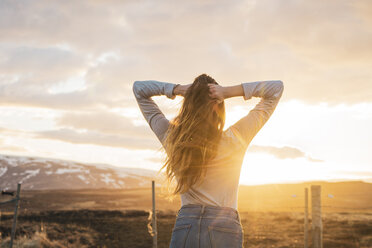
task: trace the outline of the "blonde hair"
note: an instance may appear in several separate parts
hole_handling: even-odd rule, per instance
[[[214,79],[206,74],[202,74],[195,78],[193,83],[188,89],[184,97],[181,108],[178,114],[170,123],[164,143],[165,150],[167,155],[164,164],[160,170],[166,167],[166,178],[169,186],[175,178],[176,180],[176,187],[171,193],[170,198],[174,197],[177,193],[185,193],[193,185],[201,182],[205,176],[208,162],[216,156],[219,143],[225,122],[225,108],[224,101],[218,104],[218,108],[214,112],[213,107],[216,102],[209,95],[209,89],[208,84],[218,84]]]

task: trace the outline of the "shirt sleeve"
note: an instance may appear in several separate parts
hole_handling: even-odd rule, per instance
[[[176,97],[173,92],[174,87],[180,84],[176,84],[151,80],[147,80],[145,81],[135,81],[133,84],[133,92],[135,96],[140,109],[144,117],[152,130],[156,135],[159,140],[163,146],[163,141],[165,137],[165,134],[169,126],[169,121],[164,115],[157,105],[151,97],[158,95],[164,95],[173,100]]]
[[[230,127],[232,131],[245,149],[247,148],[251,141],[268,120],[274,111],[282,95],[284,89],[284,85],[282,81],[278,80],[272,80],[268,81],[261,81],[245,83],[241,84],[243,88],[244,92],[243,100],[248,100],[254,97],[260,97],[261,99],[251,111]]]

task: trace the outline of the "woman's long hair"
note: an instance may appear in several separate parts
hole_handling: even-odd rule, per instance
[[[218,84],[214,79],[206,74],[202,74],[196,78],[185,94],[181,108],[178,114],[170,123],[164,143],[167,155],[165,162],[161,169],[166,168],[166,176],[169,184],[176,178],[176,186],[171,195],[174,197],[177,193],[183,194],[193,185],[198,182],[200,183],[206,174],[206,165],[210,160],[216,156],[219,143],[225,122],[225,106],[223,101],[214,108],[216,101],[209,96],[209,89],[208,84]]]

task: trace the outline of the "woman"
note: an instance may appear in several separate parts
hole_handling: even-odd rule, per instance
[[[243,231],[237,207],[238,186],[242,162],[247,148],[251,141],[273,113],[282,95],[284,87],[282,81],[278,80],[248,82],[226,87],[219,85],[213,78],[206,74],[196,77],[192,84],[183,85],[151,80],[134,82],[133,91],[143,115],[158,138],[167,154],[167,159],[164,165],[169,182],[176,179],[176,186],[173,194],[181,194],[181,207],[177,214],[177,218],[172,233],[170,248],[186,247],[195,248],[214,247],[243,247]],[[225,115],[224,99],[243,95],[244,100],[248,100],[254,97],[261,97],[260,102],[245,116],[224,131]],[[184,97],[180,112],[173,120],[169,121],[151,98],[155,95],[164,95],[173,100],[177,94]]]

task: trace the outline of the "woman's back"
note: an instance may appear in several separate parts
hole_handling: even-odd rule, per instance
[[[237,192],[242,162],[247,148],[251,141],[271,116],[275,109],[282,95],[284,86],[281,80],[270,80],[266,81],[246,82],[233,87],[238,87],[245,101],[255,97],[260,97],[261,99],[249,113],[224,131],[223,130],[216,157],[203,166],[207,167],[206,175],[202,182],[198,185],[191,186],[189,190],[181,195],[181,202],[182,206],[188,204],[200,204],[225,207],[229,207],[237,209]],[[158,95],[165,95],[171,99],[175,98],[173,90],[178,84],[163,82],[152,80],[145,81],[136,81],[133,86],[133,91],[135,95],[139,106],[145,118],[163,146],[169,126],[169,121],[151,98],[151,96]]]
[[[218,139],[213,135],[207,139],[213,146],[216,155],[206,163],[201,164],[194,162],[183,164],[179,164],[180,159],[171,162],[171,172],[182,172],[177,174],[187,181],[178,181],[178,183],[189,183],[188,179],[193,179],[194,175],[188,169],[203,168],[205,173],[201,180],[187,188],[181,195],[181,207],[177,214],[176,221],[173,230],[170,244],[170,248],[212,247],[217,248],[224,247],[239,248],[243,247],[243,230],[237,208],[238,184],[244,155],[249,144],[273,113],[283,92],[284,86],[280,80],[250,82],[224,88],[223,97],[243,96],[246,101],[254,96],[261,98],[260,102],[245,116],[221,133],[217,131]],[[169,121],[150,97],[156,95],[165,95],[169,98],[175,99],[174,90],[177,84],[149,80],[147,81],[136,81],[133,86],[133,91],[144,116],[166,151],[168,156],[174,156],[178,158],[184,156],[188,159],[190,154],[197,156],[204,152],[204,148],[193,150],[188,149],[196,145],[193,129],[188,128],[189,123],[183,122],[184,118],[198,118],[198,123],[209,120],[201,115],[194,115],[190,108],[191,115],[178,115],[175,125],[186,125],[187,135],[176,129],[171,129]],[[212,89],[217,97],[219,87],[211,85]],[[205,130],[198,124],[198,136],[205,134],[199,131]],[[197,97],[205,97],[204,93],[194,92]],[[215,120],[221,116],[208,114]],[[169,135],[168,129],[172,131],[173,137]],[[219,146],[213,145],[217,141]],[[224,118],[220,123],[224,124]],[[188,153],[195,150],[195,153]],[[207,77],[202,75],[198,77]],[[204,127],[208,127],[208,123]]]
[[[237,193],[241,167],[244,158],[245,150],[238,139],[233,132],[231,127],[223,132],[219,145],[216,157],[209,162],[206,166],[207,168],[206,175],[200,185],[193,186],[185,193],[181,194],[181,205],[194,204],[200,204],[225,207],[229,207],[237,209]]]

